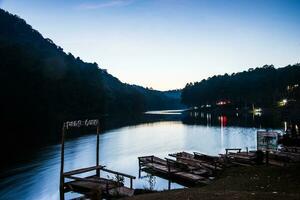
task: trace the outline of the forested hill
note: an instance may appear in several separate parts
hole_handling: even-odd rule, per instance
[[[109,113],[132,113],[141,112],[152,109],[168,109],[173,108],[178,105],[178,99],[171,98],[158,91],[143,88],[123,83],[102,69],[95,63],[87,63],[82,61],[79,57],[75,58],[71,53],[66,54],[62,48],[53,43],[52,39],[45,39],[39,32],[35,30],[22,19],[5,11],[0,8],[0,71],[1,113],[5,120],[1,121],[6,127],[10,127],[9,132],[16,133],[18,129],[29,132],[23,138],[29,138],[37,132],[44,132],[55,124],[64,120],[84,116],[97,116]],[[10,133],[5,133],[10,137]]]
[[[208,104],[212,106],[219,102],[229,103],[238,107],[247,106],[249,107],[253,105],[264,107],[272,107],[276,106],[284,99],[286,100],[282,103],[299,103],[300,99],[300,64],[294,64],[296,65],[291,65],[281,68],[276,69],[273,65],[266,65],[260,68],[251,68],[247,71],[237,73],[215,76],[205,79],[200,82],[191,83],[186,85],[182,92],[182,102],[187,105],[192,106],[202,106]]]

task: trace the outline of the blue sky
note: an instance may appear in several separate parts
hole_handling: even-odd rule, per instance
[[[300,62],[300,1],[296,0],[181,0],[55,0],[48,1],[38,0],[0,0],[0,7],[23,18],[46,37],[51,39],[66,51],[89,62],[96,62],[110,73],[118,77],[121,81],[164,90],[184,87],[186,83],[197,81],[214,75],[241,71],[266,64],[274,64],[276,68]]]

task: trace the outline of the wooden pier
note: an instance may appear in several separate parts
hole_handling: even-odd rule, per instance
[[[99,124],[98,120],[84,120],[86,121],[77,120],[79,121],[65,122],[62,131],[61,161],[60,184],[60,199],[63,200],[65,199],[65,193],[70,192],[76,192],[85,196],[80,199],[87,199],[98,200],[103,198],[131,196],[134,194],[133,183],[134,176],[107,169],[103,166],[99,164]],[[73,171],[64,172],[64,141],[65,133],[68,129],[81,127],[82,126],[88,127],[91,126],[95,126],[97,131],[96,156],[96,164],[95,166],[72,170]],[[114,179],[100,177],[103,172],[110,175],[114,176]],[[124,178],[130,179],[130,186],[128,187],[124,185]],[[94,172],[96,172],[93,175],[83,176],[84,174]]]

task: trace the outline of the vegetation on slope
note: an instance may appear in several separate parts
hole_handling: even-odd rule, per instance
[[[221,102],[229,103],[237,107],[252,107],[252,105],[263,107],[272,107],[278,105],[278,102],[285,98],[288,101],[295,101],[299,102],[300,98],[300,64],[294,64],[296,65],[291,65],[281,68],[276,69],[273,65],[266,65],[260,68],[251,68],[247,71],[236,73],[229,75],[228,74],[210,77],[199,82],[191,83],[187,84],[182,93],[182,102],[187,105],[191,106],[216,105],[216,103]]]
[[[178,105],[179,99],[170,98],[160,91],[150,90],[144,88],[123,83],[99,67],[97,63],[87,63],[82,61],[79,57],[75,58],[71,53],[66,54],[62,48],[53,43],[52,39],[45,39],[39,32],[35,30],[22,19],[5,11],[0,8],[0,78],[1,104],[1,113],[5,120],[0,122],[4,128],[2,135],[4,143],[13,144],[13,142],[25,144],[40,143],[45,136],[50,135],[57,137],[63,120],[76,119],[83,117],[99,117],[100,115],[112,113],[139,113],[151,109],[164,109],[171,108]]]

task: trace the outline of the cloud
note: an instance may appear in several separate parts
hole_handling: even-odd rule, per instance
[[[97,3],[97,2],[90,3],[86,3],[78,5],[76,8],[82,10],[92,10],[105,8],[114,7],[120,7],[129,5],[134,2],[132,1],[134,0],[105,0],[107,1],[102,1]]]

